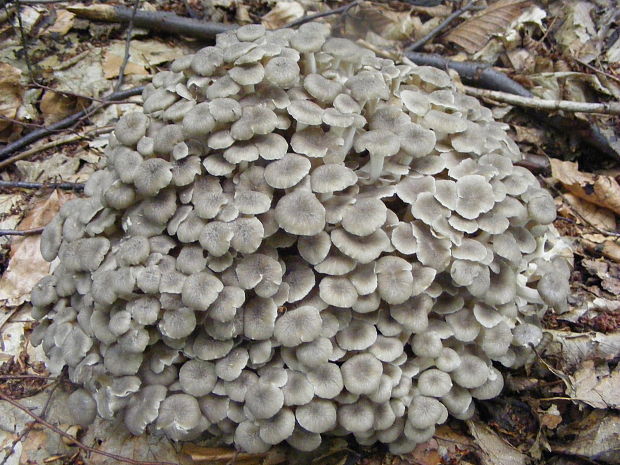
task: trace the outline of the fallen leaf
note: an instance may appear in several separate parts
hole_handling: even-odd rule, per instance
[[[61,153],[55,153],[53,156],[37,162],[21,161],[16,162],[16,166],[22,180],[28,182],[63,181],[73,181],[72,177],[78,170],[80,166],[80,159],[77,157],[68,157]]]
[[[584,258],[581,263],[590,274],[597,277],[601,280],[601,288],[602,288],[615,295],[620,295],[620,265],[608,261],[603,259],[590,259]],[[616,311],[619,309],[615,309],[611,311]]]
[[[553,452],[570,455],[584,457],[592,461],[620,464],[620,415],[607,410],[593,410],[586,418],[564,426],[559,433],[559,442],[551,444]]]
[[[557,159],[550,159],[552,171],[552,177],[557,180],[570,192],[576,196],[587,201],[609,209],[617,214],[620,214],[620,186],[614,178],[609,176],[580,172],[577,163],[570,162]]]
[[[607,236],[602,234],[584,234],[580,237],[580,241],[587,250],[596,254],[600,254],[616,262],[620,263],[620,238]]]
[[[61,120],[68,116],[81,110],[87,106],[87,100],[48,90],[44,93],[40,104],[40,108],[44,118],[45,124],[49,125]]]
[[[132,40],[130,44],[129,53],[129,58],[125,72],[128,75],[145,75],[149,74],[147,69],[172,60],[187,53],[186,49],[182,47],[172,46],[164,42],[156,40]],[[118,76],[119,70],[124,58],[126,45],[125,41],[112,41],[105,51],[102,65],[105,79],[110,79]]]
[[[595,408],[603,409],[620,407],[620,367],[617,367],[611,374],[606,363],[597,364],[592,360],[586,360],[576,372],[570,377],[571,385],[567,390],[567,394],[571,397],[583,402]]]
[[[480,459],[484,465],[525,465],[530,462],[527,457],[502,439],[486,425],[480,422],[469,420],[467,424],[471,433],[480,449]]]
[[[33,235],[24,237],[18,237],[13,240],[11,245],[10,260],[6,270],[0,279],[0,300],[4,300],[6,305],[12,307],[24,303],[28,298],[31,290],[37,281],[49,273],[50,265],[40,254],[40,235]],[[45,226],[58,211],[62,204],[74,196],[71,194],[59,191],[53,191],[48,198],[37,203],[28,213],[17,229],[25,230]]]
[[[541,409],[539,413],[540,424],[552,430],[558,427],[562,422],[562,417],[558,408],[556,404],[552,404],[547,410]]]
[[[413,463],[421,465],[439,465],[445,462],[444,461],[438,451],[438,442],[434,438],[424,443],[420,444],[408,455]]]
[[[580,333],[566,331],[550,330],[546,330],[545,333],[550,339],[544,349],[543,354],[545,359],[552,357],[559,360],[567,367],[579,366],[584,360],[593,360],[610,361],[617,357],[620,352],[620,333],[603,334],[598,332]]]
[[[267,465],[265,464],[275,465],[286,461],[286,454],[282,448],[274,447],[265,453],[259,454],[240,453],[233,448],[219,447],[204,447],[189,443],[185,443],[182,448],[181,451],[190,457],[193,463],[198,465],[203,464],[207,465],[214,464],[226,464],[232,462],[245,465]]]
[[[600,230],[615,231],[616,227],[616,223],[615,214],[607,208],[601,207],[580,198],[572,194],[568,193],[563,196],[569,205],[569,212],[572,216],[581,221],[582,217],[586,222]]]
[[[493,35],[504,33],[512,23],[514,21],[531,6],[530,0],[501,0],[492,4],[476,15],[457,26],[444,36],[444,40],[459,45],[469,53],[475,53],[485,46]]]
[[[280,28],[291,22],[304,16],[305,11],[302,5],[296,1],[278,1],[273,9],[266,14],[261,18],[261,22],[266,28],[271,30]]]
[[[399,40],[410,39],[413,34],[415,22],[409,11],[396,11],[389,9],[386,4],[382,4],[367,2],[362,2],[357,8],[354,14],[346,17],[347,33],[357,37],[365,37],[367,32],[371,31],[378,35],[382,38],[388,40]]]
[[[15,119],[19,108],[22,102],[23,89],[20,83],[21,70],[1,61],[0,63],[0,115],[11,119]],[[0,131],[5,129],[10,126],[12,122],[0,119]]]
[[[65,35],[70,31],[74,24],[75,18],[75,14],[66,10],[62,9],[56,11],[56,19],[53,25],[48,28],[47,32],[51,34],[57,34],[61,36]]]
[[[591,16],[591,12],[595,7],[591,2],[583,1],[568,2],[564,9],[565,15],[560,27],[554,37],[565,55],[577,58],[582,58],[587,55],[595,52],[594,39],[597,33],[596,28]]]

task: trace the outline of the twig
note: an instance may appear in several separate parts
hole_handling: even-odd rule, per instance
[[[134,17],[134,26],[152,30],[202,39],[212,39],[219,33],[234,29],[239,26],[204,21],[181,17],[172,13],[157,11],[152,11],[137,10]],[[133,12],[131,8],[107,5],[97,5],[97,8],[93,8],[81,6],[68,6],[67,10],[81,17],[93,20],[118,23],[129,23]]]
[[[125,71],[129,61],[130,55],[131,35],[133,31],[133,27],[135,18],[141,0],[135,0],[131,15],[129,21],[127,29],[123,62],[122,63],[119,69],[118,79],[114,89],[117,93],[121,89],[124,79]]]
[[[8,158],[3,161],[0,161],[0,170],[12,164],[17,161],[27,158],[33,155],[49,149],[89,138],[89,137],[103,134],[111,132],[113,129],[112,125],[105,127],[92,129],[81,135],[76,135],[61,139],[54,140],[50,142],[33,148]]]
[[[9,403],[16,408],[22,411],[31,417],[38,423],[44,426],[68,440],[76,446],[87,452],[100,455],[125,463],[133,465],[179,465],[178,463],[161,461],[162,462],[142,461],[133,459],[112,453],[100,450],[86,445],[69,434],[30,411],[30,410],[15,400],[0,391],[0,399],[1,399]]]
[[[0,463],[0,465],[5,465],[14,452],[15,448],[17,444],[25,439],[31,431],[36,423],[37,422],[33,421],[29,422],[25,429],[21,432],[19,436],[13,440],[9,449],[3,459]],[[51,402],[51,400],[55,392],[59,385],[56,381],[45,403],[41,412],[41,418],[45,418]]]
[[[408,52],[403,55],[417,65],[430,66],[442,69],[453,69],[460,75],[463,80],[473,83],[481,87],[505,92],[526,97],[532,97],[532,94],[524,87],[504,74],[492,68],[489,64],[480,62],[459,62],[447,59],[437,54],[430,54],[418,52]]]
[[[354,1],[336,9],[332,9],[327,11],[305,16],[287,24],[282,28],[289,28],[296,27],[320,18],[338,14],[345,13],[350,9],[358,5],[361,2],[359,1]]]
[[[416,51],[439,34],[456,19],[462,15],[466,12],[474,7],[476,0],[470,0],[468,4],[461,8],[455,11],[451,14],[443,21],[436,27],[423,37],[413,43],[405,48],[404,52]]]
[[[465,90],[468,94],[483,98],[489,98],[496,101],[509,104],[538,110],[561,111],[604,114],[615,115],[620,115],[620,103],[616,102],[595,103],[581,102],[562,100],[551,100],[534,97],[524,97],[498,91],[488,90],[465,86]]]
[[[22,148],[27,146],[36,141],[48,136],[61,129],[65,129],[76,123],[81,119],[88,116],[101,107],[101,105],[92,105],[86,109],[67,117],[62,120],[47,127],[36,130],[29,133],[23,137],[7,145],[0,150],[0,160],[5,160],[12,153]],[[112,93],[105,97],[105,104],[110,104],[120,100],[123,100],[131,96],[138,95],[143,91],[143,86],[131,89]]]
[[[573,57],[572,58],[573,60],[578,63],[588,68],[597,73],[607,77],[619,83],[620,83],[620,77],[611,74],[601,70],[577,58]]]
[[[21,0],[15,0],[17,10],[16,14],[17,16],[19,33],[24,55],[24,58],[29,75],[30,82],[36,83],[28,51],[26,38],[21,15]]]
[[[33,182],[11,181],[0,181],[0,188],[13,188],[36,189],[46,189],[77,190],[84,190],[84,184],[78,183],[65,182],[61,183],[43,183]]]
[[[53,380],[57,379],[55,377],[39,375],[30,374],[22,375],[1,375],[0,373],[0,379],[48,379]]]
[[[40,228],[36,228],[24,230],[14,230],[0,229],[0,236],[23,236],[34,235],[42,233],[44,229],[43,227],[38,227]]]
[[[19,3],[24,4],[47,4],[62,3],[66,3],[69,1],[67,0],[19,0]],[[7,1],[6,3],[11,3],[11,1]]]

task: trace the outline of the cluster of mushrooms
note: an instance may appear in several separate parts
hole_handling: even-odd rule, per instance
[[[251,25],[218,35],[216,44],[175,60],[170,70],[158,73],[144,91],[143,111],[124,115],[118,123],[106,151],[107,165],[92,175],[85,187],[85,197],[67,202],[42,234],[41,251],[54,270],[32,290],[33,316],[40,321],[31,340],[43,346],[52,373],[67,367],[70,380],[81,386],[68,399],[77,424],[90,424],[97,415],[106,419],[123,418],[128,431],[137,435],[147,431],[177,440],[194,440],[210,433],[246,452],[258,453],[284,441],[303,452],[318,448],[323,435],[353,435],[360,444],[386,443],[393,453],[404,453],[432,437],[435,426],[451,416],[464,420],[474,413],[473,399],[491,399],[501,392],[504,380],[497,366],[519,366],[543,336],[537,320],[550,307],[565,308],[569,270],[549,225],[555,218],[554,201],[527,170],[514,164],[522,156],[506,131],[476,99],[457,92],[450,77],[440,70],[384,59],[346,39],[332,38],[327,25],[312,22],[294,30],[266,31],[261,25]]]

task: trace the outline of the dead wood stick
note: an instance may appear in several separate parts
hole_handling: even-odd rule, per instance
[[[470,0],[468,4],[461,8],[455,11],[447,17],[436,27],[427,34],[404,49],[404,52],[409,52],[416,51],[439,34],[446,28],[456,19],[474,7],[476,0]]]
[[[42,233],[44,229],[43,227],[39,227],[41,228],[36,228],[25,230],[16,230],[0,229],[0,237],[3,236],[23,236],[36,235]]]
[[[218,34],[238,27],[239,26],[197,20],[190,18],[185,18],[168,12],[136,10],[133,20],[133,26],[158,31],[202,39],[212,39]],[[66,9],[80,17],[98,21],[121,23],[129,23],[133,14],[132,8],[108,5],[96,5],[91,7],[77,6],[70,6]]]
[[[56,131],[67,128],[78,122],[83,118],[89,116],[94,111],[101,107],[98,103],[97,105],[92,105],[86,109],[69,116],[47,127],[40,128],[29,133],[23,137],[7,145],[0,150],[0,160],[4,160],[8,158],[10,154],[35,142],[54,133]],[[114,92],[105,97],[105,103],[104,104],[126,99],[128,97],[141,94],[143,87],[139,87],[118,92]]]
[[[68,440],[68,441],[84,451],[100,455],[125,463],[133,465],[180,465],[174,462],[156,461],[142,461],[133,459],[116,454],[100,450],[86,445],[61,429],[45,420],[12,398],[1,392],[0,393],[0,399],[4,400],[16,408],[22,411],[31,417],[38,423],[44,426]]]
[[[361,1],[357,0],[340,7],[327,11],[305,16],[287,24],[282,28],[289,28],[296,27],[301,25],[315,20],[320,18],[342,13],[346,13],[350,9],[358,5]]]
[[[525,97],[498,91],[475,88],[476,87],[465,86],[466,93],[480,98],[488,98],[499,102],[517,106],[539,110],[560,111],[590,113],[596,113],[614,115],[620,115],[620,103],[616,102],[596,103],[581,102],[564,100],[552,100],[535,97]]]
[[[67,190],[84,190],[84,184],[78,183],[67,182],[59,183],[45,183],[33,182],[11,181],[0,181],[0,188],[12,188],[35,189],[46,189],[44,188]]]

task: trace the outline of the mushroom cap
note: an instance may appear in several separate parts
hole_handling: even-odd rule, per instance
[[[322,326],[322,321],[318,310],[312,306],[302,306],[292,310],[287,311],[276,320],[274,334],[278,342],[287,347],[293,347],[305,342],[309,342],[317,338],[320,334]]]
[[[337,411],[333,402],[323,399],[314,398],[313,400],[306,404],[296,407],[295,414],[298,424],[306,430],[315,433],[323,433],[332,429],[336,426],[337,418]]]
[[[381,362],[371,354],[367,353],[362,353],[353,356],[343,363],[341,368],[344,385],[349,392],[356,394],[371,394],[378,388],[383,370]]]
[[[325,209],[316,197],[310,192],[303,190],[296,190],[280,198],[275,208],[276,220],[280,227],[290,234],[294,234],[302,236],[313,236],[320,233],[325,226]]]
[[[246,393],[245,400],[245,405],[256,419],[263,419],[270,418],[277,414],[282,408],[284,404],[284,395],[281,389],[270,383],[264,382],[260,382],[250,385]]]

